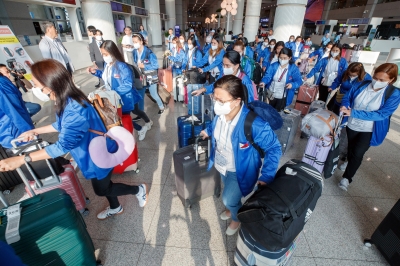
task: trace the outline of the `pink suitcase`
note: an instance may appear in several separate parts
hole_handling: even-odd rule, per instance
[[[311,136],[310,136],[303,156],[302,161],[314,167],[321,173],[323,172],[325,162],[327,158],[329,152],[332,145],[332,137],[326,135],[323,139],[319,139],[315,137]]]

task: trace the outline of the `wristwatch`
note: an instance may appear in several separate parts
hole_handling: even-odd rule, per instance
[[[28,163],[32,162],[32,159],[29,154],[25,154],[24,159],[25,162]]]

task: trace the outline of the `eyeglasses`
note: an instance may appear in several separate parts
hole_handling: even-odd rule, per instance
[[[214,94],[211,94],[211,98],[213,102],[217,102],[218,104],[222,106],[226,103],[231,102],[237,99],[226,100],[228,101],[222,101],[215,99]]]

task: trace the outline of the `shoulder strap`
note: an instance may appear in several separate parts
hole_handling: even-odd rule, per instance
[[[389,85],[385,93],[385,102],[389,99],[396,89],[397,88],[392,85]]]
[[[265,153],[264,152],[260,147],[259,145],[255,143],[252,134],[252,125],[257,116],[253,111],[249,111],[249,112],[246,117],[244,124],[244,131],[246,139],[250,142],[253,147],[257,150],[260,155],[261,159],[265,157]]]

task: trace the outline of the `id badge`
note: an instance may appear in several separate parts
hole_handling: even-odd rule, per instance
[[[366,121],[355,118],[352,118],[351,123],[353,125],[358,128],[363,128],[365,123],[364,122]]]
[[[226,169],[227,161],[226,157],[217,150],[216,149],[215,158],[215,166],[216,170],[217,170],[223,175],[227,174],[226,173]]]
[[[299,57],[299,51],[296,51],[294,57]]]

